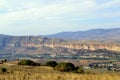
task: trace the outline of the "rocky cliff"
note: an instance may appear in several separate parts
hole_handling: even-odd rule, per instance
[[[66,54],[71,54],[78,53],[73,50],[80,50],[84,49],[87,50],[91,50],[106,49],[107,50],[120,52],[120,44],[109,42],[111,43],[107,42],[109,43],[103,42],[93,42],[89,41],[91,42],[86,41],[82,42],[83,41],[67,41],[60,39],[48,38],[44,37],[28,36],[9,36],[5,37],[0,37],[0,53],[7,53],[22,54],[39,54],[48,53],[52,54],[56,53],[57,54],[61,53]]]

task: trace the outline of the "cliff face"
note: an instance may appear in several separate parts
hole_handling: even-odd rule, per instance
[[[16,36],[12,37],[11,36],[7,37],[0,37],[0,53],[12,53],[19,54],[23,53],[32,54],[36,54],[49,53],[53,54],[51,53],[55,53],[59,54],[61,50],[63,54],[64,53],[65,53],[64,49],[74,49],[79,50],[83,49],[92,50],[105,49],[107,50],[120,52],[120,44],[106,43],[91,43],[87,42],[89,43],[85,42],[84,43],[80,42],[70,42],[70,41],[68,42],[60,39],[46,38],[38,37],[30,36],[14,37]],[[68,55],[70,53],[69,51]]]
[[[85,49],[92,50],[104,49],[112,51],[116,51],[120,52],[120,45],[116,44],[81,44],[77,43],[79,44],[45,44],[45,46],[54,48],[55,47],[63,47],[73,49],[77,49],[77,50],[81,49]]]

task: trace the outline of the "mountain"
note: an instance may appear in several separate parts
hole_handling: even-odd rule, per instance
[[[49,35],[46,37],[53,38],[59,38],[66,39],[70,39],[77,40],[75,39],[80,40],[111,40],[120,41],[120,28],[114,28],[112,29],[94,29],[86,31],[82,31],[72,32],[63,32],[51,35]]]
[[[120,44],[117,44],[113,42],[112,43],[110,42],[93,41],[72,41],[60,39],[50,38],[45,37],[31,36],[10,36],[6,37],[0,37],[0,53],[6,53],[23,54],[47,54],[45,53],[50,54],[77,54],[77,51],[82,50],[92,50],[90,51],[96,50],[103,49],[107,50],[120,52]]]
[[[15,57],[16,55],[23,58],[23,56],[29,55],[33,55],[32,57],[37,55],[37,57],[42,55],[43,56],[47,57],[47,56],[51,55],[52,57],[57,55],[57,56],[61,57],[61,55],[68,56],[72,56],[72,57],[77,55],[77,57],[82,56],[80,55],[85,55],[85,56],[90,54],[92,55],[96,54],[96,56],[103,56],[103,52],[105,55],[114,56],[118,53],[120,56],[120,29],[118,28],[119,29],[115,28],[117,29],[97,29],[85,31],[71,32],[65,32],[52,35],[47,36],[49,37],[31,36],[12,36],[0,34],[0,58],[10,57],[12,54],[12,57]],[[67,40],[69,39],[75,39],[73,40]],[[109,40],[113,40],[114,41],[109,41]],[[62,38],[64,39],[59,39]],[[116,54],[114,55],[112,54]],[[82,40],[79,40],[80,39]]]
[[[91,41],[85,40],[67,40],[52,38],[43,37],[35,36],[7,36],[5,37],[0,37],[0,58],[2,59],[6,58],[10,60],[18,58],[50,58],[63,58],[61,57],[68,58],[80,58],[80,56],[84,58],[92,55],[93,57],[96,56],[102,56],[103,59],[104,57],[104,55],[110,59],[113,56],[117,56],[119,60],[120,50],[120,43],[108,42],[95,41],[89,40]]]
[[[20,53],[27,54],[36,54],[41,53],[39,54],[44,53],[44,51],[48,52],[47,49],[50,49],[45,47],[52,45],[50,44],[57,44],[65,41],[61,39],[48,38],[46,37],[30,36],[7,36],[5,37],[0,37],[0,54],[6,53],[5,54],[9,53],[22,54]]]
[[[7,37],[11,35],[8,35],[0,34],[0,37]]]

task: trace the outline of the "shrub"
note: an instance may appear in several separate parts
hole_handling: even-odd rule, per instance
[[[7,59],[4,59],[4,62],[7,62]]]
[[[6,68],[2,68],[1,67],[0,72],[3,73],[7,72],[7,69]]]
[[[75,68],[74,64],[70,63],[62,63],[64,62],[60,63],[55,67],[55,71],[56,70],[64,72],[69,72],[74,70]]]
[[[40,64],[38,63],[36,63],[30,60],[28,60],[22,59],[24,60],[20,60],[18,63],[18,65],[22,65],[35,66],[40,66]]]
[[[58,65],[56,61],[49,61],[44,64],[47,66],[54,67]]]
[[[80,66],[79,66],[75,68],[74,72],[77,73],[85,73],[82,67]]]

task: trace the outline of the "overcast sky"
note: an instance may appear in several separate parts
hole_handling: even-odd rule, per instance
[[[0,34],[20,35],[40,35],[51,34],[59,32],[68,31],[80,31],[97,28],[120,28],[120,0],[0,0]]]

